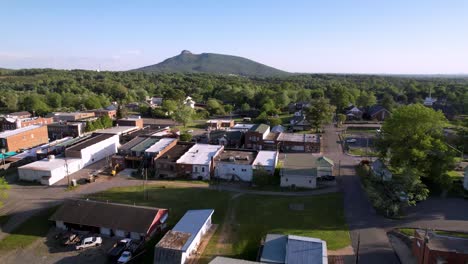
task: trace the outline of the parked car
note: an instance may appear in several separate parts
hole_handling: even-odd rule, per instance
[[[352,138],[351,139],[347,139],[346,142],[349,143],[355,143],[358,141],[356,139]]]
[[[76,250],[80,250],[85,249],[91,247],[96,247],[101,245],[102,243],[102,238],[100,237],[87,237],[81,241],[81,243],[76,246]]]
[[[114,260],[120,256],[127,248],[130,244],[131,243],[131,239],[125,238],[126,239],[122,239],[113,245],[113,247],[108,251],[108,255],[110,258],[114,258]]]
[[[117,262],[119,264],[124,264],[129,262],[132,258],[132,253],[129,251],[124,251],[120,257]]]
[[[335,176],[328,175],[320,177],[323,179],[321,180],[328,181],[333,181],[337,178]]]

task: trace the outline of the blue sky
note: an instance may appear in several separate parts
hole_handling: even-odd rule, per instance
[[[468,0],[430,1],[411,0],[375,1],[356,0],[300,1],[296,0],[280,1],[269,0],[203,1],[157,1],[82,0],[78,1],[48,0],[18,0],[12,1],[0,0],[0,67],[15,68],[47,67],[68,69],[75,68],[111,70],[125,70],[157,63],[186,49],[196,53],[209,52],[236,55],[249,58],[274,67],[293,72],[368,73],[468,73]]]

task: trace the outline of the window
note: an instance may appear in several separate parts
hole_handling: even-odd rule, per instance
[[[198,167],[195,167],[195,171],[197,174],[198,171]]]
[[[247,169],[242,169],[243,172],[247,171],[245,170]]]
[[[286,182],[288,182],[288,178],[286,178]]]
[[[312,183],[310,179],[309,181],[310,185]]]
[[[205,168],[203,166],[201,171],[204,172],[205,172]]]
[[[232,168],[233,171],[235,171],[235,168]]]

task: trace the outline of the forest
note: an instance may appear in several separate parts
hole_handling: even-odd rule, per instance
[[[136,72],[102,72],[78,70],[62,70],[42,69],[10,70],[0,69],[0,112],[7,112],[23,110],[33,111],[40,116],[51,111],[69,111],[101,108],[107,106],[113,101],[122,103],[141,102],[148,96],[158,96],[180,102],[188,94],[198,103],[212,104],[216,103],[222,106],[220,114],[225,110],[244,110],[257,109],[272,115],[292,102],[306,101],[326,97],[339,113],[351,103],[362,108],[379,103],[390,110],[400,105],[421,102],[431,93],[432,98],[437,98],[437,103],[453,116],[467,113],[468,99],[468,76],[420,76],[307,74],[273,78],[246,77],[227,75],[199,74],[179,74],[175,73],[155,74]]]

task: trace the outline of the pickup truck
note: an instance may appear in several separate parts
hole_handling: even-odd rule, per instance
[[[88,237],[84,239],[83,239],[80,244],[76,245],[76,250],[80,250],[85,249],[91,247],[96,247],[101,245],[102,243],[102,238],[100,237]]]
[[[113,259],[119,258],[122,253],[123,252],[124,252],[131,243],[131,239],[126,238],[124,239],[123,239],[114,244],[112,248],[109,250],[108,255],[111,258],[115,258]]]

